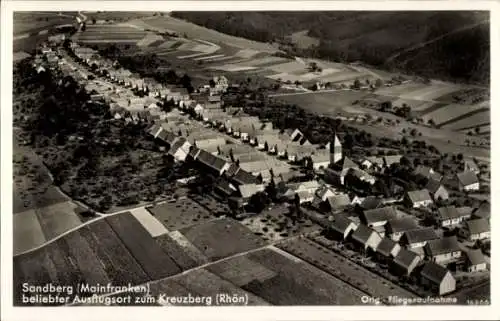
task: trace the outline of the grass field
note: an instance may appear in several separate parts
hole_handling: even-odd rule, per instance
[[[76,213],[78,206],[74,203],[70,201],[67,201],[48,206],[35,209],[36,213],[45,236],[47,240],[52,239],[65,232],[82,224],[82,222]]]
[[[451,104],[442,107],[430,113],[424,114],[422,117],[424,120],[426,122],[431,119],[433,120],[435,124],[439,126],[439,125],[449,121],[456,118],[469,114],[469,113],[483,109],[483,107],[479,105],[471,105]]]
[[[230,219],[222,219],[199,224],[179,231],[207,257],[211,260],[216,260],[238,253],[254,249],[263,245],[263,241],[259,238],[251,233],[248,229],[239,223]]]
[[[213,218],[210,212],[191,199],[187,198],[187,199],[178,200],[174,203],[165,203],[149,208],[147,210],[167,228],[167,229],[172,231],[181,229],[197,223],[201,223],[209,220]]]
[[[155,217],[143,207],[138,207],[140,208],[135,208],[130,210],[131,214],[138,220],[145,229],[149,232],[152,237],[156,237],[165,234],[169,232],[162,223],[158,221]]]
[[[27,33],[32,33],[37,32],[48,29],[59,25],[70,24],[75,22],[75,17],[76,13],[72,13],[68,12],[63,16],[59,16],[56,12],[21,12],[17,11],[19,12],[14,12],[13,19],[13,24],[14,36]]]
[[[444,126],[444,128],[448,128],[454,130],[458,130],[464,128],[470,128],[470,127],[483,124],[488,123],[491,121],[491,115],[490,111],[481,111],[471,116]]]

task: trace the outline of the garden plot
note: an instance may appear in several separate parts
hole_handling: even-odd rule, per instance
[[[39,221],[37,216],[34,210],[29,210],[27,211],[18,213],[13,215],[13,251],[14,255],[27,251],[43,244],[46,240]]]
[[[478,125],[482,125],[490,122],[491,120],[491,115],[490,111],[482,111],[468,117],[449,124],[442,127],[449,129],[455,130],[459,130],[463,128],[469,128]]]
[[[479,105],[468,105],[454,104],[450,104],[430,113],[423,116],[424,121],[427,122],[432,119],[437,126],[441,124],[449,121],[456,118],[466,115],[470,113],[484,108]]]
[[[65,232],[78,226],[82,223],[75,211],[78,207],[77,205],[72,202],[68,201],[41,208],[35,210],[46,239],[49,240],[54,238]]]

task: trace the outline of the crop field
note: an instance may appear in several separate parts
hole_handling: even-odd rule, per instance
[[[479,133],[476,135],[489,134],[491,131],[491,125],[489,124],[485,124],[487,125],[481,125],[466,129],[464,129],[458,130],[461,132],[465,134],[466,134],[470,132],[474,133],[475,136],[476,134],[475,127],[479,128]]]
[[[431,119],[438,125],[445,123],[451,120],[459,117],[464,116],[475,111],[478,111],[485,108],[479,105],[467,105],[455,104],[451,104],[440,108],[435,111],[426,114],[422,116],[425,122]]]
[[[197,265],[205,264],[211,260],[197,247],[179,231],[174,231],[168,234],[168,235],[172,241],[174,241],[177,245],[181,247],[184,253],[189,257],[196,262],[196,266]]]
[[[339,112],[344,111],[347,106],[350,109],[357,109],[361,112],[366,112],[366,109],[361,109],[355,106],[352,106],[352,103],[365,97],[367,93],[356,91],[338,91],[334,92],[322,92],[307,94],[303,94],[291,95],[276,97],[277,98],[291,104],[296,104],[306,109],[319,114],[324,114],[335,115]]]
[[[141,12],[123,11],[101,11],[97,12],[84,12],[88,19],[89,20],[95,19],[98,20],[106,20],[119,21],[123,21],[145,17],[149,17],[154,15],[154,12],[140,11]]]
[[[421,100],[433,100],[442,96],[449,93],[459,90],[459,87],[455,85],[443,84],[432,84],[422,88],[406,93],[402,94],[401,97],[403,98]]]
[[[168,16],[164,16],[162,17],[158,17],[151,19],[145,20],[144,23],[154,28],[170,30],[182,35],[186,34],[190,38],[197,38],[216,43],[222,43],[246,50],[251,49],[251,50],[273,52],[277,50],[271,46],[267,44],[227,35],[213,30],[202,27],[186,21]]]
[[[85,31],[79,33],[74,36],[78,41],[89,43],[96,42],[126,42],[135,43],[139,41],[145,37],[147,33],[144,31],[136,29],[131,27],[116,25],[89,25]]]
[[[339,82],[352,81],[359,78],[360,79],[367,76],[367,74],[361,73],[356,71],[352,71],[346,70],[347,71],[342,71],[325,76],[319,77],[318,80],[325,82],[337,83]]]
[[[406,105],[410,107],[412,111],[419,111],[424,110],[428,108],[435,103],[431,102],[428,102],[420,100],[404,99],[397,99],[392,101],[393,108],[394,107],[401,107],[404,105]]]
[[[210,212],[191,199],[187,198],[188,199],[178,200],[174,203],[164,203],[147,209],[150,213],[164,225],[170,231],[178,230],[191,225],[205,222],[213,218]]]
[[[163,252],[161,248],[150,235],[134,217],[128,213],[107,217],[106,220],[135,258],[146,272],[152,279],[156,279],[172,275],[180,272],[179,268],[171,258]]]
[[[224,65],[216,67],[212,67],[209,69],[213,69],[220,70],[230,72],[235,72],[244,71],[253,70],[257,69],[257,67],[245,66],[243,66],[235,64],[228,64]]]
[[[207,257],[211,260],[216,260],[238,253],[254,249],[264,245],[263,241],[258,237],[253,234],[245,227],[238,222],[231,219],[222,219],[203,223],[183,229],[180,232]]]
[[[162,36],[151,33],[148,33],[146,36],[139,41],[137,42],[137,46],[142,47],[148,47],[153,45],[156,44],[162,43],[164,40],[164,38]]]
[[[271,278],[268,278],[262,281],[254,280],[241,287],[246,291],[251,292],[274,305],[349,305],[359,301],[363,293],[334,277],[305,262],[293,260],[281,254],[277,251],[269,249],[264,249],[245,256],[277,274]]]
[[[288,59],[280,57],[270,56],[267,57],[254,59],[253,59],[246,62],[247,65],[252,66],[257,66],[261,67],[270,64],[275,64],[284,62],[288,60]]]
[[[43,232],[39,221],[36,215],[35,210],[30,210],[18,213],[14,215],[13,220],[13,249],[14,255],[31,249],[43,244],[46,240],[45,236]]]
[[[402,297],[414,297],[414,294],[373,273],[328,249],[308,239],[298,239],[288,240],[279,245],[280,248],[318,267],[368,294],[375,297],[387,297],[391,295],[396,295]]]
[[[285,62],[287,63],[278,64],[268,67],[268,68],[278,73],[290,73],[296,71],[303,70],[307,70],[308,66],[299,62],[295,61]]]
[[[138,207],[140,208],[135,208],[130,210],[130,212],[141,224],[150,234],[152,237],[156,237],[165,234],[169,232],[162,223],[157,220],[154,216],[143,207]]]
[[[237,286],[241,287],[253,281],[263,282],[276,276],[278,273],[249,258],[247,254],[242,256],[238,256],[215,264],[209,265],[206,269],[224,279],[229,281]]]
[[[40,222],[42,229],[47,240],[52,239],[65,232],[80,225],[82,222],[76,213],[77,205],[70,201],[67,201],[48,206],[35,209],[35,212]]]
[[[207,262],[205,260],[200,261],[198,256],[193,257],[187,249],[178,242],[169,234],[164,234],[154,239],[159,245],[174,261],[183,271],[200,265]]]
[[[376,91],[377,94],[392,96],[401,96],[406,95],[424,88],[428,87],[429,86],[423,84],[410,82],[411,83],[407,83],[395,86],[389,87],[384,87]]]
[[[477,125],[482,125],[488,123],[490,123],[491,119],[491,115],[490,111],[480,111],[482,112],[475,113],[475,114],[468,117],[449,124],[442,127],[454,130],[460,130],[460,129],[473,127]]]

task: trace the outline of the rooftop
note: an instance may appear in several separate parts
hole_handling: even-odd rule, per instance
[[[398,244],[392,240],[384,237],[382,240],[379,244],[376,250],[378,253],[382,254],[387,257],[391,256],[393,251],[395,247],[399,246],[399,244]]]
[[[426,189],[421,189],[423,190],[410,191],[408,192],[408,196],[413,203],[417,203],[419,202],[432,200],[428,190]]]
[[[399,251],[399,252],[394,259],[394,263],[406,269],[408,269],[412,263],[416,260],[418,260],[418,255],[415,253],[410,251],[403,248]]]
[[[471,220],[465,222],[467,228],[471,234],[478,234],[488,232],[491,230],[490,223],[489,219],[482,218],[481,219],[477,219]]]
[[[450,236],[448,237],[444,237],[439,239],[429,240],[426,245],[426,253],[431,256],[434,256],[447,253],[453,252],[460,251],[460,247],[456,236]]]
[[[447,273],[449,273],[448,269],[436,263],[432,262],[427,262],[424,266],[421,272],[421,276],[437,284],[441,284],[442,281],[445,277]]]
[[[407,231],[404,234],[408,242],[408,243],[412,244],[413,243],[417,243],[438,239],[438,236],[435,231],[432,227],[426,227],[428,228],[423,228]]]
[[[480,249],[470,249],[472,250],[468,250],[466,253],[467,258],[471,265],[477,265],[486,263],[485,257]]]
[[[468,186],[474,184],[479,183],[478,177],[477,176],[474,172],[470,171],[465,171],[457,174],[457,177],[462,186]]]

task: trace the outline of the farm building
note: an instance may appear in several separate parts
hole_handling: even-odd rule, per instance
[[[445,187],[438,181],[431,179],[430,178],[425,188],[428,190],[432,197],[434,201],[442,200],[446,200],[449,199],[449,194]]]
[[[476,272],[483,271],[487,269],[487,263],[483,254],[481,250],[480,249],[476,249],[472,250],[473,249],[466,251],[466,263],[467,271],[470,272]]]
[[[351,237],[355,244],[365,251],[375,251],[379,244],[382,240],[382,237],[376,232],[374,230],[363,224],[360,224],[354,232]]]
[[[472,215],[473,217],[478,218],[484,218],[489,219],[491,215],[491,207],[489,202],[487,201],[485,201],[481,203],[477,209],[473,210]]]
[[[401,238],[401,244],[405,245],[410,249],[414,249],[424,247],[428,241],[434,240],[439,238],[435,231],[431,226],[426,228],[422,228],[413,230],[406,231]]]
[[[423,190],[409,191],[405,196],[404,202],[410,207],[417,208],[422,207],[426,207],[432,204],[433,202],[428,190],[426,189],[421,189]]]
[[[457,174],[457,178],[459,189],[463,191],[478,191],[480,187],[479,180],[477,176],[474,172],[470,171],[465,171]]]
[[[404,233],[408,231],[419,229],[418,225],[413,218],[409,217],[402,217],[404,218],[399,218],[388,220],[388,221],[385,227],[386,235],[390,237],[393,241],[399,241]]]
[[[428,287],[438,294],[443,295],[454,291],[456,287],[456,282],[453,276],[449,270],[444,267],[433,262],[427,262],[424,266],[420,274],[421,278],[421,282],[424,286]]]
[[[395,257],[391,266],[391,270],[398,275],[410,276],[419,263],[420,259],[417,254],[403,248],[402,248]]]
[[[464,227],[459,231],[462,236],[470,241],[475,241],[479,240],[490,239],[491,237],[490,221],[487,219],[474,219],[465,222]]]
[[[385,261],[387,262],[397,256],[397,255],[401,249],[401,247],[399,244],[388,238],[383,238],[381,242],[379,244],[376,250],[376,255],[381,261]]]
[[[442,227],[450,227],[455,226],[459,224],[469,218],[470,218],[470,213],[464,213],[459,212],[457,208],[454,206],[448,206],[444,207],[440,207],[438,210],[438,216],[437,220]]]
[[[331,219],[330,224],[328,227],[329,231],[333,233],[330,234],[338,239],[345,240],[349,235],[352,232],[357,229],[358,225],[357,224],[346,217],[341,215],[334,215],[332,221]]]
[[[461,250],[456,236],[452,236],[448,237],[444,237],[439,239],[429,240],[425,246],[425,252],[427,256],[430,260],[439,264],[446,264],[457,261],[461,256]]]

